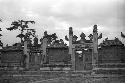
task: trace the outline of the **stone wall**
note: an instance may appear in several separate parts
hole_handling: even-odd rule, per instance
[[[68,54],[68,48],[49,48],[48,51],[48,55],[47,53],[49,61],[50,64],[53,63],[51,64],[56,63],[62,63],[67,64],[68,62],[69,60],[70,62],[70,56]]]
[[[125,55],[124,57],[125,53],[124,52],[124,48],[121,46],[111,46],[109,47],[108,45],[107,47],[103,47],[98,50],[99,52],[99,63],[124,63],[125,61]]]
[[[99,49],[98,48],[99,57],[98,55],[99,60],[99,64],[104,63],[125,63],[125,47],[121,46],[106,46],[108,47],[103,47]],[[50,64],[53,63],[51,64],[56,63],[56,64],[60,63],[66,63],[66,64],[70,62],[71,58],[68,54],[68,48],[47,48],[48,63]],[[18,50],[13,51],[15,50],[11,51],[2,51],[1,56],[1,62],[4,63],[10,63],[8,64],[15,63],[21,63],[22,59],[23,59],[22,57],[23,51],[20,50],[16,51]],[[91,66],[92,62],[91,63],[92,59],[92,50],[87,50],[85,51],[84,51],[82,55],[85,56],[81,58],[83,59],[81,59],[77,57],[76,56],[76,64],[80,64],[76,66],[79,67],[77,68],[82,67],[81,64],[82,66],[84,62],[84,69],[89,70],[87,69],[92,69],[92,64]],[[42,58],[42,55],[40,55],[35,58],[35,57],[37,54],[37,53],[35,54],[30,56],[30,63],[36,65],[35,62],[38,61],[39,64]],[[35,61],[36,58],[40,60],[37,60]],[[77,54],[75,55],[77,56]]]
[[[4,63],[20,63],[22,59],[22,56],[23,52],[21,51],[9,51],[5,52],[2,52],[1,58],[1,62]]]

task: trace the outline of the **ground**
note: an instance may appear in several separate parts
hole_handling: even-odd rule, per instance
[[[6,71],[8,72],[4,72],[4,74],[1,74],[0,83],[125,83],[125,75],[111,75],[93,74],[82,72],[72,72],[62,71],[64,72],[60,71],[44,71],[46,72],[40,71],[27,71],[23,72],[25,71],[20,72],[16,71],[8,71],[10,72]]]

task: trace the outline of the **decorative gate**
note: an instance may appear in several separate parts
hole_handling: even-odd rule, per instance
[[[86,56],[88,56],[86,51],[91,51],[89,52],[88,52],[91,57],[87,58],[92,61],[89,61],[87,65],[90,64],[88,65],[92,65],[92,68],[89,69],[95,68],[95,65],[99,64],[98,63],[98,49],[97,51],[98,47],[98,38],[99,40],[97,29],[97,25],[94,25],[93,34],[94,35],[90,34],[88,37],[91,39],[87,40],[85,39],[86,35],[83,33],[82,32],[80,36],[81,38],[81,39],[77,41],[77,37],[78,38],[76,35],[73,35],[73,31],[71,26],[69,29],[69,54],[71,57],[72,69],[73,71],[78,70],[80,70],[81,71],[86,69],[86,63],[85,65],[86,61]],[[81,58],[81,63],[80,60],[78,58],[80,55],[82,59]],[[77,51],[81,51],[81,53],[76,53]]]

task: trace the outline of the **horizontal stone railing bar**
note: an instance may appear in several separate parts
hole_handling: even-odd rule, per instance
[[[121,75],[125,75],[125,70],[120,69],[112,70],[99,69],[97,70],[92,70],[96,73],[94,74],[101,74],[105,75],[106,74],[111,75],[116,74]]]
[[[99,64],[95,66],[98,68],[125,68],[125,63],[105,63],[103,64]]]
[[[101,64],[98,65],[106,65],[108,64],[111,65],[125,65],[125,63],[105,63]]]
[[[69,64],[42,64],[44,65],[40,65],[40,67],[71,67],[73,65]]]
[[[125,70],[125,68],[95,68],[92,70]]]
[[[0,67],[19,67],[20,65],[20,63],[2,63],[1,62]]]

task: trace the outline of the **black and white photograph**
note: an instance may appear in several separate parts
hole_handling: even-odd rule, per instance
[[[125,83],[125,0],[0,0],[0,83]]]

